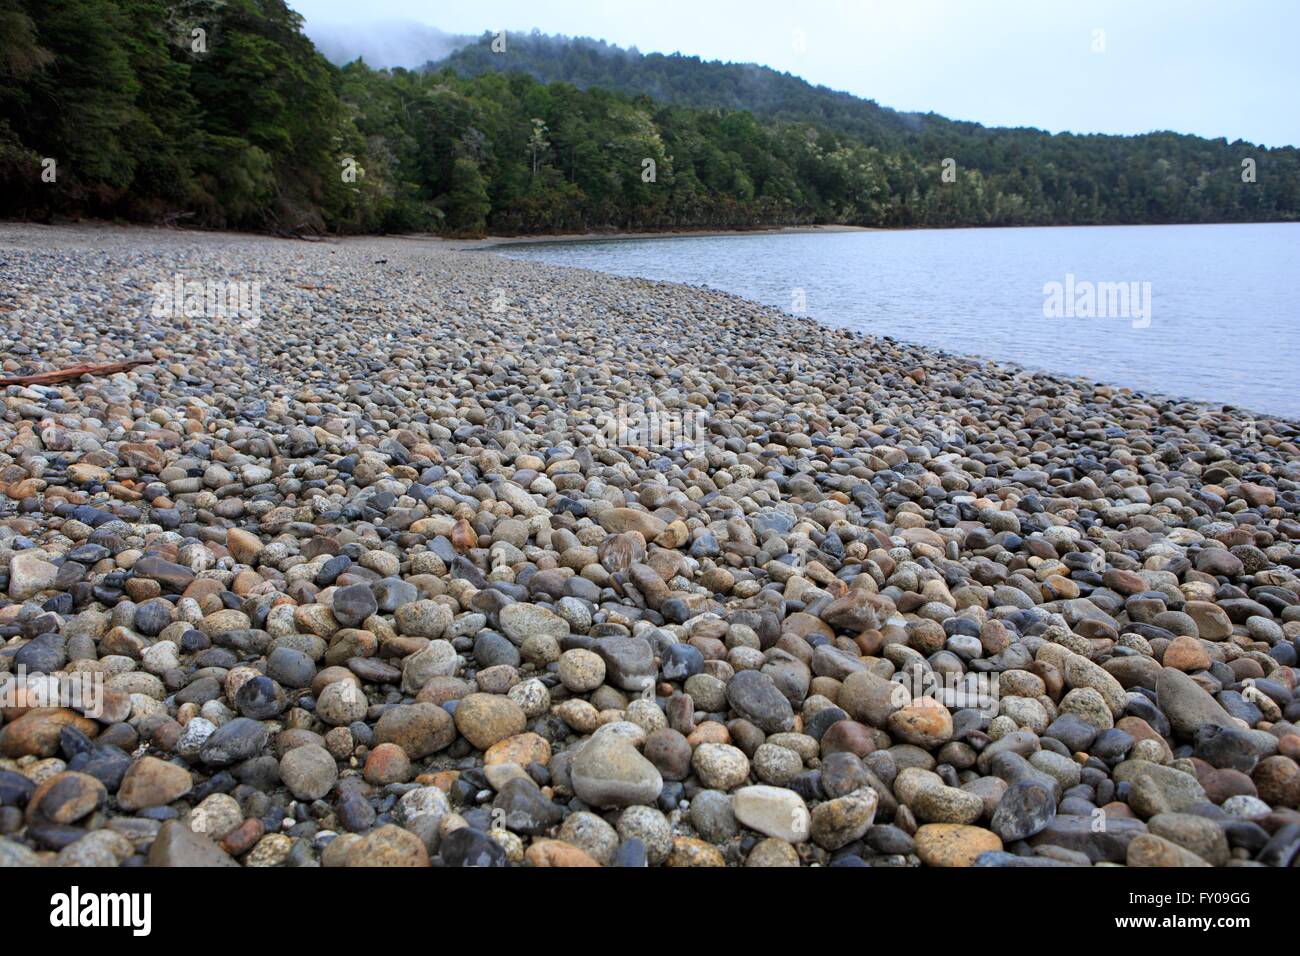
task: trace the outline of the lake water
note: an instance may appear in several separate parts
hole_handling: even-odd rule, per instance
[[[1300,224],[1231,224],[1221,225],[975,229],[736,235],[539,243],[506,246],[496,250],[505,255],[613,273],[713,287],[871,335],[890,337],[1171,396],[1233,405],[1263,413],[1300,419]]]

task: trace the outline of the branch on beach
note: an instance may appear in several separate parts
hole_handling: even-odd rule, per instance
[[[122,362],[99,364],[84,364],[28,375],[0,378],[0,386],[17,385],[52,384],[77,379],[86,375],[103,376],[129,370],[138,366],[153,363],[154,359],[136,359]]]

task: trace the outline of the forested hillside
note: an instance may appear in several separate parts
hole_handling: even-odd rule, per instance
[[[865,225],[1182,222],[1300,218],[1300,152],[1294,147],[1266,150],[1253,144],[1164,132],[1132,137],[1046,133],[1036,129],[990,128],[929,113],[905,113],[756,64],[721,63],[684,55],[643,54],[594,40],[532,33],[507,33],[503,50],[494,51],[490,32],[426,68],[470,76],[523,71],[541,83],[564,83],[650,97],[663,104],[751,112],[764,123],[811,125],[835,135],[841,143],[874,147],[888,157],[879,165],[891,197],[898,197],[905,208],[881,208],[877,202],[858,205]],[[958,167],[957,189],[938,191],[941,163],[951,157]],[[1255,183],[1242,183],[1242,159],[1255,160]]]
[[[595,39],[546,35],[536,32],[508,32],[493,50],[494,34],[487,33],[426,65],[431,70],[450,68],[465,76],[504,71],[525,72],[542,83],[565,82],[582,88],[597,87],[625,93],[646,95],[660,102],[696,107],[749,111],[762,118],[813,123],[881,145],[902,143],[905,133],[926,127],[958,125],[935,114],[902,113],[850,94],[813,85],[793,75],[755,64],[722,63],[685,55],[644,54]]]
[[[289,232],[441,231],[449,234],[752,226],[819,222],[883,226],[1292,220],[1300,218],[1300,159],[1295,148],[1273,149],[1167,133],[1134,138],[1043,134],[900,113],[758,67],[708,63],[511,34],[505,53],[491,53],[489,35],[428,70],[375,71],[358,61],[339,68],[326,61],[303,34],[301,19],[281,0],[0,0],[0,214],[36,218],[95,216]],[[1242,182],[1242,159],[1255,161],[1257,182]]]

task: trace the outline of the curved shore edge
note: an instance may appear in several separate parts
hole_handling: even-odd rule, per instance
[[[842,330],[716,291],[538,264],[430,241],[373,238],[309,243],[233,234],[0,224],[0,377],[150,358],[125,372],[0,390],[0,861],[15,865],[638,866],[1287,866],[1300,857],[1300,424],[1284,419],[1151,395]]]

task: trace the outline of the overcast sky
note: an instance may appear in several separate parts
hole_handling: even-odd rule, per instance
[[[1276,145],[1300,145],[1300,111],[1294,99],[1300,87],[1300,0],[968,0],[458,0],[288,0],[311,23],[370,24],[378,21],[413,20],[454,33],[479,34],[488,29],[531,30],[593,37],[646,52],[680,52],[710,59],[756,62],[899,109],[926,111],[991,125],[1130,134],[1162,129]]]

